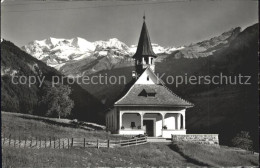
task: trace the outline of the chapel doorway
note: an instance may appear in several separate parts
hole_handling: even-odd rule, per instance
[[[152,137],[154,136],[154,120],[144,120],[143,123],[144,129],[145,127],[145,131],[147,135],[147,136]]]

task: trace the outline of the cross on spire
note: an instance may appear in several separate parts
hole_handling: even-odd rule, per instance
[[[144,11],[143,19],[145,22],[145,20],[146,16],[145,18],[145,13]]]

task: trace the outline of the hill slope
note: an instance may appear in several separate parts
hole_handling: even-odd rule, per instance
[[[44,63],[38,60],[20,49],[16,46],[10,42],[4,40],[1,44],[1,93],[1,106],[2,110],[16,112],[33,114],[40,115],[45,115],[40,113],[39,105],[39,101],[43,93],[43,89],[52,82],[52,76],[62,77],[62,74],[53,68],[49,67]],[[88,121],[103,123],[104,119],[99,114],[105,110],[105,108],[102,103],[89,93],[83,89],[76,83],[70,85],[72,89],[71,99],[72,98],[76,104],[72,110],[72,114],[70,117]],[[29,86],[27,80],[26,84],[14,84],[12,81],[12,75],[21,76],[26,76],[45,77],[42,87],[39,87],[39,80],[33,85]],[[65,82],[67,78],[63,78]],[[63,84],[67,84],[66,82]]]
[[[148,144],[123,148],[87,148],[53,149],[45,148],[39,149],[23,148],[14,148],[13,145],[9,147],[3,145],[2,152],[2,166],[5,167],[86,167],[124,167],[128,166],[135,167],[199,167],[203,166],[216,167],[220,167],[224,166],[228,167],[235,166],[257,166],[259,155],[220,146],[221,147],[216,147],[194,144],[179,143],[175,144],[165,143],[146,143]],[[29,137],[34,139],[37,137],[42,139],[52,137],[61,138],[84,137],[88,140],[105,139],[112,139],[125,138],[118,136],[114,136],[102,131],[87,131],[80,129],[64,127],[37,120],[37,118],[31,119],[27,119],[28,115],[21,114],[21,115],[6,113],[2,113],[2,132],[8,135],[12,132],[12,137],[29,138]]]

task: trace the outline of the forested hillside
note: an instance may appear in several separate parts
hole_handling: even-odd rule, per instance
[[[4,40],[1,44],[1,93],[1,106],[2,110],[6,111],[24,113],[40,115],[45,115],[46,111],[42,111],[39,105],[41,98],[44,93],[44,89],[51,84],[53,75],[54,76],[62,77],[62,74],[53,68],[50,67],[23,51],[12,43]],[[69,118],[77,118],[81,120],[92,121],[103,123],[104,120],[102,115],[106,108],[101,102],[85,90],[75,83],[75,84],[70,85],[72,89],[71,99],[74,101],[75,105]],[[40,84],[38,80],[35,84],[29,86],[28,80],[26,84],[14,84],[12,81],[12,76],[25,76],[27,77],[32,76],[44,78],[43,86],[39,87]],[[63,84],[67,84],[67,80],[63,80],[66,82]]]

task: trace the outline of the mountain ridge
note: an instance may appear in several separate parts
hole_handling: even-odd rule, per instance
[[[131,62],[131,56],[135,53],[137,45],[131,45],[130,47],[116,38],[108,39],[104,41],[100,40],[94,42],[90,42],[82,38],[79,37],[71,39],[66,39],[50,38],[42,40],[36,40],[22,47],[23,50],[50,66],[55,68],[67,76],[72,77],[80,77],[92,74],[102,70],[131,66],[133,66],[133,59]],[[230,41],[239,34],[241,30],[240,26],[229,30],[217,36],[212,37],[211,39],[202,41],[197,43],[179,47],[163,47],[157,44],[153,43],[152,44],[154,52],[160,56],[155,60],[159,62],[168,56],[174,57],[175,59],[184,58],[193,58],[206,57],[212,55],[213,53],[221,48],[228,46]],[[85,61],[85,65],[81,63]]]

